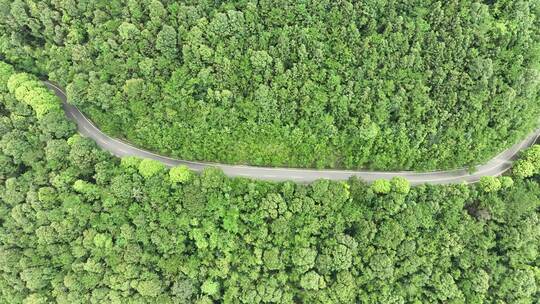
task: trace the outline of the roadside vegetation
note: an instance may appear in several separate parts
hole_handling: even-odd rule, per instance
[[[319,167],[429,170],[471,166],[488,159],[519,140],[534,128],[539,114],[540,8],[535,0],[475,1],[368,1],[298,0],[186,1],[151,0],[71,1],[0,0],[0,56],[22,69],[44,75],[66,87],[71,102],[79,106],[105,131],[144,147],[184,159],[297,167]]]
[[[76,134],[74,125],[67,121],[59,107],[59,101],[32,76],[18,73],[9,65],[0,62],[0,303],[222,303],[535,303],[540,296],[538,247],[540,243],[539,200],[540,156],[538,145],[527,151],[509,176],[485,178],[477,185],[420,186],[411,188],[406,180],[398,178],[369,185],[354,179],[344,182],[319,181],[309,185],[264,182],[225,177],[221,171],[211,168],[197,175],[183,167],[168,169],[155,162],[131,157],[119,159],[101,150],[91,141]]]

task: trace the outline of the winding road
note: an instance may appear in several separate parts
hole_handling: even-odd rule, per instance
[[[519,151],[535,143],[540,135],[540,128],[521,142],[511,147],[484,164],[477,166],[475,172],[470,175],[468,169],[461,169],[442,171],[423,172],[403,171],[360,171],[338,170],[325,170],[259,167],[239,165],[228,165],[213,163],[186,161],[163,156],[138,148],[125,142],[108,136],[101,131],[74,106],[67,102],[67,97],[62,88],[45,80],[45,85],[52,90],[61,99],[66,116],[76,123],[80,134],[96,141],[99,146],[117,156],[135,156],[157,160],[169,167],[184,165],[195,171],[200,171],[207,167],[219,167],[227,176],[278,181],[288,180],[301,183],[308,183],[320,179],[345,180],[352,176],[356,176],[368,182],[378,179],[389,179],[395,176],[405,177],[414,185],[427,183],[432,184],[465,183],[475,183],[483,176],[497,176],[502,174],[510,168]]]

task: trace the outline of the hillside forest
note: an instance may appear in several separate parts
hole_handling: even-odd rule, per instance
[[[97,1],[53,0],[0,0],[0,57],[18,68],[55,81],[66,87],[71,102],[79,107],[106,132],[146,148],[183,159],[270,166],[433,170],[471,166],[491,158],[523,137],[536,126],[540,112],[539,92],[540,66],[540,3],[535,0],[501,0],[495,1],[461,0],[442,1],[428,0],[361,0],[228,0],[224,1],[122,0]]]
[[[130,157],[119,159],[101,150],[90,140],[76,134],[75,126],[65,118],[58,99],[32,75],[18,72],[9,64],[0,63],[0,304],[83,303],[247,303],[510,303],[533,304],[540,298],[538,247],[540,243],[539,201],[540,189],[540,146],[534,146],[522,154],[509,174],[502,177],[485,177],[477,184],[409,187],[407,181],[398,178],[367,184],[355,178],[345,182],[321,180],[309,185],[287,182],[277,183],[225,177],[218,169],[208,169],[197,175],[184,167],[166,168],[159,163]]]

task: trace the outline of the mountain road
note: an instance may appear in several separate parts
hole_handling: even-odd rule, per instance
[[[104,133],[98,128],[76,107],[68,103],[66,94],[62,88],[46,80],[44,84],[53,91],[61,99],[64,110],[68,118],[76,123],[80,134],[93,140],[102,148],[119,157],[132,156],[157,160],[169,167],[184,165],[195,171],[200,171],[207,167],[219,167],[227,176],[276,181],[284,181],[288,180],[301,183],[308,183],[319,179],[346,180],[352,176],[356,176],[368,182],[378,179],[389,179],[396,176],[405,177],[412,185],[428,183],[430,184],[469,183],[477,182],[483,176],[498,176],[510,169],[519,152],[535,143],[540,135],[540,128],[523,140],[504,151],[486,163],[475,167],[471,174],[468,169],[460,169],[440,171],[421,172],[407,171],[360,171],[330,169],[326,170],[262,167],[238,165],[230,165],[214,163],[189,161],[176,159],[160,155],[134,146],[121,140],[113,138]]]

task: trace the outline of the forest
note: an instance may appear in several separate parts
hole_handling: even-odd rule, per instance
[[[0,0],[0,58],[22,70],[51,79],[65,86],[71,102],[79,107],[106,132],[146,148],[183,159],[269,166],[432,170],[471,166],[489,159],[522,138],[536,126],[540,112],[540,3],[535,0],[449,0],[397,0],[229,0],[225,1],[195,0],[176,1],[170,0]]]
[[[198,303],[288,303],[536,303],[540,296],[540,262],[538,255],[540,240],[540,146],[534,146],[522,154],[511,172],[504,177],[485,177],[478,184],[410,187],[404,179],[381,180],[370,185],[356,179],[343,182],[321,180],[309,185],[287,182],[275,183],[227,177],[218,169],[207,169],[199,175],[182,167],[168,169],[159,163],[130,157],[119,159],[100,149],[90,140],[80,136],[61,110],[59,100],[32,75],[18,72],[12,65],[0,62],[0,303],[13,304],[70,303]]]

